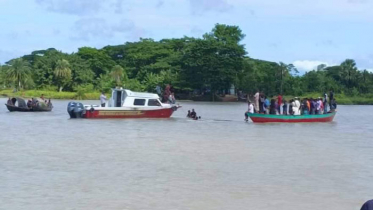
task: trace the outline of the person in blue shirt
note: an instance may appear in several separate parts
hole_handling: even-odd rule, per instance
[[[284,98],[283,103],[283,115],[288,115],[288,104],[286,100]]]

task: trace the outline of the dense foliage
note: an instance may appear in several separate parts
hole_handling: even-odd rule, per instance
[[[115,86],[123,86],[129,89],[140,91],[153,91],[156,85],[172,84],[178,92],[200,92],[204,90],[211,90],[208,92],[222,92],[230,88],[232,84],[238,89],[250,94],[254,93],[258,89],[270,95],[281,93],[285,95],[302,95],[313,92],[323,92],[332,89],[337,93],[344,93],[348,95],[366,94],[373,91],[373,74],[365,70],[357,70],[355,60],[348,59],[338,66],[328,67],[321,65],[299,77],[293,65],[259,60],[248,57],[245,47],[240,43],[245,36],[239,27],[217,24],[210,33],[206,33],[202,38],[185,37],[177,39],[165,39],[158,41],[150,39],[141,39],[137,42],[128,42],[122,45],[112,46],[107,46],[101,49],[86,47],[79,48],[77,53],[64,53],[53,48],[35,51],[30,54],[9,61],[0,67],[0,80],[1,88],[6,89],[12,88],[19,89],[33,89],[55,91],[72,91],[79,92],[108,90]]]

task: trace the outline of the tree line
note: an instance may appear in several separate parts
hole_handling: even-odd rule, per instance
[[[34,51],[27,55],[13,59],[0,66],[0,83],[2,89],[14,88],[18,90],[23,89],[36,89],[60,91],[107,91],[116,86],[121,86],[136,91],[146,91],[153,92],[156,85],[172,84],[176,91],[183,92],[189,92],[208,89],[210,93],[221,92],[230,88],[232,84],[241,91],[251,94],[260,89],[268,95],[275,95],[279,93],[286,95],[301,95],[312,92],[323,92],[331,90],[349,95],[367,94],[373,91],[373,74],[366,70],[358,70],[354,60],[348,59],[336,66],[319,65],[316,69],[308,72],[303,75],[298,75],[297,69],[291,64],[273,62],[254,59],[249,57],[245,47],[241,42],[245,36],[238,26],[216,24],[212,31],[205,34],[200,38],[186,37],[174,39],[164,39],[157,41],[150,39],[141,39],[137,42],[128,42],[122,45],[104,47],[100,49],[89,47],[83,47],[71,54],[62,52],[52,48]]]

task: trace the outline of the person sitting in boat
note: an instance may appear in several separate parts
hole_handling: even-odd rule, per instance
[[[100,97],[100,99],[101,107],[105,107],[106,101],[107,99],[104,92],[102,90],[102,93]]]
[[[174,95],[174,93],[172,93],[169,95],[168,102],[171,104],[175,104],[176,102]]]
[[[33,101],[29,100],[27,102],[27,107],[30,108],[32,107],[32,102]]]
[[[47,103],[48,107],[52,107],[51,99],[49,99]]]
[[[248,110],[249,111],[245,112],[245,120],[247,123],[248,119],[248,115],[249,113],[253,114],[254,112],[254,106],[249,99],[248,104]]]
[[[187,118],[191,118],[191,114],[190,110],[188,110],[187,117]]]
[[[11,98],[8,98],[7,105],[13,105]]]
[[[44,98],[44,94],[41,94],[40,98],[44,101],[45,99]]]

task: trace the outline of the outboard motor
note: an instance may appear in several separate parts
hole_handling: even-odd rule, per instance
[[[82,118],[84,111],[84,105],[81,103],[73,102],[69,102],[67,109],[68,112],[70,116],[70,118]]]

